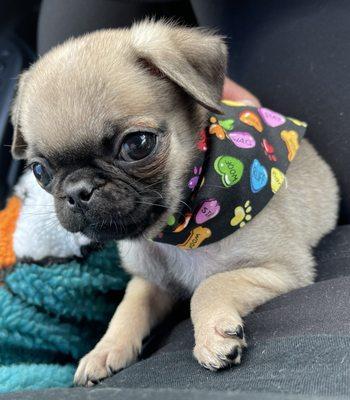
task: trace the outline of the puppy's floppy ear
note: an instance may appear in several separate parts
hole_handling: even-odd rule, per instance
[[[183,89],[189,95],[208,110],[219,113],[221,112],[219,104],[226,70],[227,56],[227,49],[222,37],[214,34],[207,30],[195,28],[181,28],[169,23],[147,20],[132,26],[131,31],[132,45],[136,51],[137,57],[142,61],[156,69]]]
[[[12,124],[14,128],[12,145],[11,148],[11,152],[14,159],[26,159],[27,144],[22,134],[19,120],[20,120],[21,109],[23,93],[26,82],[29,72],[27,71],[22,73],[19,79],[18,84],[16,96],[13,102],[11,114],[11,118]]]

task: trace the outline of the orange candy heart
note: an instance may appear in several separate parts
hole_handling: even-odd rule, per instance
[[[257,131],[261,133],[263,130],[263,126],[261,121],[257,114],[256,114],[253,112],[248,110],[246,111],[242,111],[240,114],[239,119],[244,123],[255,128]]]

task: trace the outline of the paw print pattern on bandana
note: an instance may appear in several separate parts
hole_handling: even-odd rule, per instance
[[[286,117],[265,107],[254,107],[231,101],[223,101],[224,115],[209,115],[208,124],[198,135],[199,140],[196,144],[196,155],[188,171],[188,176],[185,180],[181,207],[168,222],[169,223],[156,241],[175,245],[184,250],[196,249],[218,241],[242,228],[265,208],[276,193],[283,188],[287,181],[286,173],[290,164],[294,159],[305,131],[306,124],[293,118]]]
[[[216,136],[218,139],[223,140],[226,138],[226,132],[233,129],[234,124],[234,120],[232,119],[220,120],[219,121],[217,117],[213,116],[210,118],[210,122],[209,133]]]
[[[194,190],[198,184],[200,177],[200,175],[202,171],[202,167],[197,167],[196,165],[193,170],[194,176],[190,179],[188,183],[188,186],[193,192]]]
[[[241,229],[244,225],[245,227],[246,222],[250,221],[252,218],[251,214],[252,208],[250,204],[250,200],[246,201],[243,207],[241,206],[237,206],[234,210],[234,217],[231,219],[230,224],[232,226],[239,226]]]

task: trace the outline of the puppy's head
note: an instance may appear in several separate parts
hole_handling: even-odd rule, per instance
[[[218,104],[221,95],[226,63],[226,48],[221,38],[202,30],[176,27],[161,22],[145,21],[127,30],[113,30],[99,31],[67,42],[48,53],[21,76],[12,116],[15,132],[12,150],[14,158],[24,158],[31,166],[40,185],[54,196],[57,215],[62,225],[69,231],[79,231],[96,240],[117,239],[142,235],[152,236],[158,233],[171,213],[178,209],[181,202],[189,166],[193,158],[197,134],[205,122],[208,110],[220,112]]]

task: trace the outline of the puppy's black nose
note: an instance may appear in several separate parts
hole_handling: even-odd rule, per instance
[[[70,183],[66,185],[65,189],[66,197],[68,204],[70,208],[74,208],[78,206],[88,206],[89,203],[93,195],[94,189],[95,191],[95,186],[91,182],[83,180],[74,183]]]

